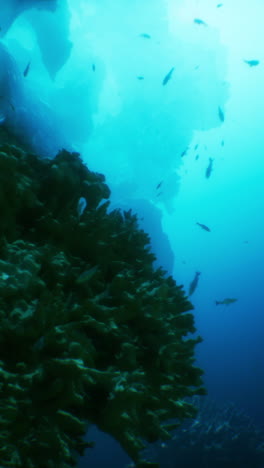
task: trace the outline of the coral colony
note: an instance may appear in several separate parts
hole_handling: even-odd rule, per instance
[[[0,148],[0,204],[1,216],[0,239],[0,330],[1,416],[0,451],[1,467],[54,468],[76,466],[76,456],[93,445],[82,440],[90,424],[96,424],[98,428],[114,437],[139,467],[155,467],[159,464],[145,461],[140,454],[146,443],[169,439],[173,428],[177,427],[184,419],[195,416],[195,406],[184,397],[205,393],[201,379],[202,371],[194,365],[194,348],[201,339],[190,336],[195,330],[191,304],[172,277],[165,277],[165,270],[153,268],[154,255],[149,250],[149,236],[138,228],[137,217],[129,211],[108,210],[110,193],[103,175],[91,172],[82,162],[77,153],[62,151],[52,160],[39,158],[14,145],[3,144]]]

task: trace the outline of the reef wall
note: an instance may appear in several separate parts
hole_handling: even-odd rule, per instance
[[[154,255],[150,252],[149,237],[144,231],[139,229],[136,216],[129,211],[108,211],[110,193],[103,175],[91,172],[82,162],[78,154],[62,151],[52,160],[43,160],[13,145],[3,144],[0,148],[0,206],[1,216],[0,239],[0,412],[1,418],[0,455],[1,467],[53,468],[75,466],[77,454],[82,454],[88,445],[82,440],[89,423],[112,435],[122,446],[139,467],[156,465],[142,460],[140,453],[146,443],[170,438],[171,430],[186,418],[195,415],[194,405],[185,401],[184,397],[204,393],[201,379],[202,371],[195,366],[194,347],[201,339],[188,335],[195,331],[192,307],[180,286],[160,268],[153,268]],[[173,417],[175,424],[167,424]]]

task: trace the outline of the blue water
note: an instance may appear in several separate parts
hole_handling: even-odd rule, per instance
[[[47,9],[31,8],[33,1],[21,12],[19,0],[2,0],[0,15],[0,126],[4,125],[43,157],[53,157],[60,148],[79,151],[91,170],[104,173],[112,192],[112,207],[132,207],[139,215],[141,225],[152,236],[152,247],[157,256],[157,265],[163,265],[187,291],[196,271],[201,271],[197,288],[191,297],[198,332],[204,340],[197,348],[197,364],[205,370],[204,381],[210,398],[220,404],[231,401],[261,427],[264,420],[263,280],[264,251],[263,246],[264,162],[263,118],[264,100],[263,5],[257,0],[251,0],[250,5],[234,0],[220,4],[212,0],[135,0],[128,2],[121,0],[71,0],[60,2],[56,10],[51,0]],[[92,428],[89,437],[97,441],[96,449],[79,462],[79,467],[124,467],[129,461],[116,442]],[[215,305],[226,298],[236,298],[236,302],[229,305]],[[211,173],[206,177],[209,159],[213,159]],[[210,231],[203,230],[196,222],[209,226]],[[246,62],[252,60],[260,62],[252,66]],[[169,80],[163,80],[173,67]],[[28,62],[31,67],[24,77]]]

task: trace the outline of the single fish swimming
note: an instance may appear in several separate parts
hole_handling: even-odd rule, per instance
[[[137,79],[140,80],[144,80],[144,76],[137,76]]]
[[[24,70],[23,75],[25,78],[28,74],[30,69],[31,63],[30,61],[29,61],[25,69]]]
[[[213,158],[209,158],[209,162],[207,167],[206,170],[205,174],[206,178],[209,178],[212,172],[213,166]]]
[[[207,26],[207,23],[201,19],[197,18],[195,18],[194,21],[194,23],[200,25]]]
[[[196,272],[194,277],[190,284],[189,289],[189,296],[191,296],[194,292],[196,289],[198,285],[199,277],[201,273],[200,272]]]
[[[218,301],[216,299],[215,304],[218,305],[230,305],[230,304],[235,302],[238,300],[235,298],[225,298],[224,300]]]
[[[260,61],[258,60],[245,60],[243,61],[251,67],[259,65]]]
[[[201,223],[197,222],[195,223],[202,228],[204,230],[208,232],[211,232],[211,229],[207,226]]]
[[[181,157],[184,157],[186,155],[189,148],[188,146],[181,154]]]
[[[146,33],[142,33],[141,32],[140,37],[147,39],[150,39],[152,37],[148,34]]]
[[[224,122],[225,118],[224,112],[223,111],[219,105],[218,110],[218,115],[221,122]]]
[[[170,79],[171,79],[173,71],[174,71],[174,67],[172,67],[170,71],[166,74],[162,82],[162,84],[163,86],[167,84]]]
[[[163,183],[163,181],[162,181],[158,183],[156,187],[156,189],[159,189]]]

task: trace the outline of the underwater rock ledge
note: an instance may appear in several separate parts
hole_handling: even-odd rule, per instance
[[[149,249],[150,237],[138,228],[137,217],[129,211],[122,213],[119,209],[108,213],[110,191],[103,175],[91,172],[82,162],[78,154],[63,150],[52,160],[42,160],[14,145],[2,144],[0,148],[0,203],[1,215],[0,238],[0,357],[1,389],[0,412],[1,421],[0,446],[1,467],[54,468],[76,466],[76,457],[93,444],[84,442],[83,437],[89,424],[96,424],[98,428],[114,437],[139,467],[159,466],[142,460],[140,453],[146,442],[169,439],[173,428],[196,413],[194,406],[183,399],[186,397],[204,393],[201,377],[202,371],[194,365],[194,348],[201,338],[189,338],[189,333],[195,332],[192,308],[183,291],[171,277],[166,278],[162,269],[153,269],[154,256]],[[174,418],[176,424],[166,424]]]

